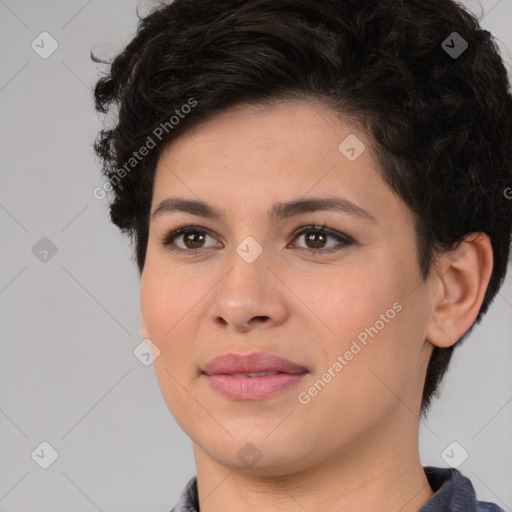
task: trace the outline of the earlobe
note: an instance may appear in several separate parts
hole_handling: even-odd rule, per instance
[[[470,328],[479,312],[492,273],[493,263],[493,254],[492,247],[489,237],[484,233],[472,233],[465,238],[457,248],[450,252],[442,253],[439,257],[440,262],[435,276],[436,292],[432,302],[432,312],[426,334],[426,338],[435,346],[446,348],[455,344],[466,331]]]

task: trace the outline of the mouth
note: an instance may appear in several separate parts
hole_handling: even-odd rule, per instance
[[[274,395],[298,384],[308,372],[307,368],[291,361],[272,354],[264,353],[240,354],[229,353],[218,356],[207,363],[202,370],[202,377],[206,379],[213,390],[228,398],[236,400],[260,400]]]
[[[242,378],[247,377],[251,378],[258,377],[264,377],[270,375],[285,374],[285,372],[271,371],[263,371],[261,372],[242,373],[238,373],[224,374],[225,375],[229,375],[233,377],[240,377]]]
[[[263,372],[276,373],[297,374],[307,372],[307,368],[292,361],[270,353],[257,352],[247,354],[227,353],[217,356],[207,362],[202,369],[203,373],[210,375],[223,374],[234,375],[239,374],[259,377],[256,374]]]

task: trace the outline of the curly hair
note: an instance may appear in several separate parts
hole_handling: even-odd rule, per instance
[[[414,213],[418,264],[425,281],[439,252],[454,249],[470,232],[486,232],[493,246],[493,270],[477,319],[456,344],[460,344],[487,311],[505,279],[510,248],[512,219],[511,183],[512,169],[512,97],[507,72],[492,35],[480,27],[478,18],[452,0],[212,0],[176,0],[169,4],[160,4],[139,20],[135,38],[110,62],[91,55],[92,60],[109,67],[93,88],[96,111],[109,114],[117,107],[115,127],[101,130],[93,144],[113,196],[109,205],[111,219],[134,243],[138,270],[142,274],[147,247],[152,189],[156,164],[163,147],[189,129],[238,103],[267,103],[286,98],[316,99],[363,128],[371,139],[383,179]],[[427,369],[420,412],[425,414],[448,366],[455,345],[445,348],[434,347]],[[454,36],[463,50],[457,55],[447,49],[455,47]]]

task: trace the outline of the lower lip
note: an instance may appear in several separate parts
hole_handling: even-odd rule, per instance
[[[204,375],[214,390],[229,398],[240,400],[256,400],[266,398],[295,385],[307,374],[289,374],[281,373],[279,374],[257,377],[236,377],[226,374]]]

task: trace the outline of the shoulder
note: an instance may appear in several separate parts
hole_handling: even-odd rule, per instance
[[[198,503],[197,478],[194,475],[187,483],[181,492],[175,505],[169,512],[190,512],[199,510]]]
[[[431,499],[421,508],[419,512],[506,512],[495,503],[477,500],[475,490],[470,480],[458,470],[453,468],[440,468],[428,466],[424,468],[425,474],[434,493]]]

